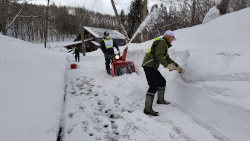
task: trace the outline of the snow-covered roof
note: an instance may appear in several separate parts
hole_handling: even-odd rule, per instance
[[[98,38],[102,38],[104,36],[104,32],[107,31],[111,34],[109,34],[110,36],[111,37],[115,39],[125,39],[125,36],[121,34],[121,33],[116,30],[106,29],[100,28],[90,27],[84,26],[82,27],[95,37]]]
[[[101,46],[100,45],[98,42],[94,41],[89,41],[91,42],[97,46]]]
[[[77,42],[73,42],[65,44],[62,46],[67,46],[77,44],[82,43],[82,41],[75,41]]]
[[[82,40],[78,41],[65,44],[64,46],[67,46],[77,44],[82,43]],[[89,39],[85,39],[84,42],[86,42],[94,39],[95,38],[91,38]]]

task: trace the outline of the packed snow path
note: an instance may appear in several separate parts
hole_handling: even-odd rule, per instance
[[[77,62],[78,68],[73,70],[68,69],[68,78],[66,94],[66,98],[63,117],[63,141],[92,140],[105,140],[109,141],[116,140],[132,140],[155,141],[177,140],[180,141],[197,141],[204,140],[202,141],[230,140],[208,124],[189,112],[184,108],[172,101],[170,105],[158,105],[154,103],[153,108],[160,113],[160,117],[153,117],[145,115],[143,112],[145,98],[145,94],[147,90],[147,83],[143,76],[135,73],[130,75],[125,75],[113,78],[105,73],[104,64],[104,60],[102,56],[87,56],[81,58],[82,62],[78,63]],[[70,63],[73,63],[73,57],[69,59]],[[165,94],[168,95],[168,89]]]

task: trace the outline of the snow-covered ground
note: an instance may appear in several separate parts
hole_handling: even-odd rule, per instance
[[[177,40],[173,42],[173,47],[169,50],[170,56],[184,68],[184,73],[170,72],[161,66],[160,71],[167,81],[166,100],[170,101],[171,105],[157,105],[155,101],[152,108],[160,113],[160,117],[153,117],[143,114],[146,92],[148,87],[144,72],[141,65],[145,52],[151,45],[153,40],[138,44],[129,44],[127,60],[134,61],[137,73],[129,74],[113,78],[106,74],[103,55],[100,49],[94,52],[88,53],[86,57],[81,56],[77,69],[70,70],[70,65],[74,60],[72,54],[66,53],[59,45],[51,44],[51,51],[37,47],[30,47],[35,45],[24,42],[0,35],[1,44],[0,61],[0,140],[9,141],[23,140],[28,141],[40,140],[55,141],[58,130],[59,120],[62,128],[62,141],[120,140],[157,141],[175,140],[182,141],[186,140],[205,141],[221,140],[246,141],[250,139],[250,67],[248,63],[250,59],[250,44],[249,40],[250,34],[250,8],[239,11],[219,17],[205,24],[175,31]],[[62,102],[65,94],[65,101],[62,108]]]

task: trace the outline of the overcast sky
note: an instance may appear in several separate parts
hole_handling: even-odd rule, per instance
[[[115,15],[111,4],[111,0],[50,0],[50,4],[54,3],[59,6],[59,5],[74,6],[78,6],[83,7],[83,6],[88,9],[105,14]],[[118,11],[119,14],[123,8],[126,14],[128,13],[131,2],[131,0],[114,0],[115,2],[116,7]],[[160,0],[148,0],[148,8],[149,8],[154,4],[158,2]],[[47,0],[34,0],[37,2],[41,4],[47,4]]]

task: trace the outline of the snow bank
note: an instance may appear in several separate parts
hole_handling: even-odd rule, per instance
[[[250,125],[250,87],[250,66],[248,65],[250,58],[250,43],[248,38],[250,37],[250,18],[246,18],[250,16],[250,8],[246,8],[246,9],[219,17],[206,24],[200,25],[190,28],[175,31],[175,35],[179,40],[173,43],[175,47],[170,50],[171,55],[170,56],[180,64],[184,68],[185,72],[179,76],[179,75],[172,76],[172,80],[168,85],[171,99],[172,99],[177,103],[199,116],[205,121],[222,132],[233,140],[240,140],[245,141],[249,140],[250,127],[245,125]]]
[[[0,50],[0,100],[0,141],[55,141],[57,137],[64,93],[64,75],[65,71],[66,57],[63,55],[49,51],[37,45],[26,42],[16,39],[0,35],[0,43],[1,41]]]

